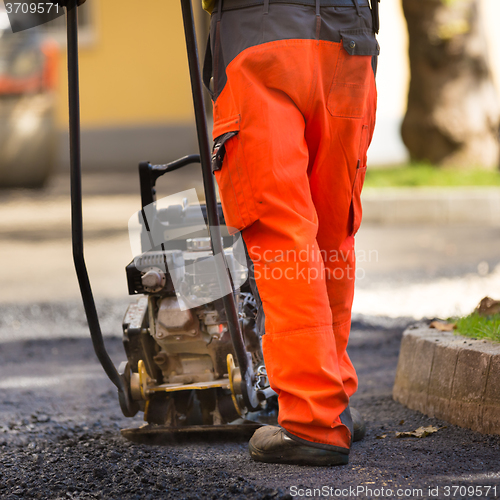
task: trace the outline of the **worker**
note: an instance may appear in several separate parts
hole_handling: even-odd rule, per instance
[[[211,89],[214,113],[212,168],[216,177],[227,225],[242,233],[251,265],[253,289],[265,317],[263,352],[270,384],[279,396],[279,426],[266,426],[257,430],[249,442],[250,456],[257,461],[312,465],[347,465],[352,441],[363,438],[365,428],[360,414],[349,407],[349,401],[357,389],[357,375],[346,351],[350,329],[355,272],[354,238],[361,221],[360,195],[366,171],[366,153],[374,130],[376,103],[375,72],[379,50],[375,35],[378,30],[378,0],[333,0],[201,0],[211,15],[210,40],[203,77]]]
[[[251,457],[256,461],[313,465],[347,465],[352,441],[363,437],[365,428],[360,414],[349,408],[349,401],[358,387],[357,375],[346,351],[350,331],[355,272],[354,238],[361,221],[360,195],[366,171],[366,154],[374,130],[376,103],[375,70],[379,49],[374,32],[378,31],[378,2],[365,0],[204,0],[204,8],[211,13],[210,38],[203,76],[212,93],[214,122],[212,167],[217,181],[227,225],[241,232],[249,255],[258,298],[265,317],[263,353],[270,384],[279,396],[279,426],[266,426],[257,430],[248,444]]]

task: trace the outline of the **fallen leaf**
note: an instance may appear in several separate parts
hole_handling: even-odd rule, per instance
[[[500,300],[495,300],[487,296],[482,299],[478,305],[475,310],[479,315],[486,316],[494,315],[500,313]]]
[[[438,330],[439,331],[452,331],[457,328],[456,327],[456,323],[451,323],[435,320],[430,323],[429,328],[433,328]]]
[[[399,425],[403,425],[405,422],[405,420],[401,420],[399,423]]]
[[[417,429],[413,431],[403,432],[397,432],[396,435],[397,438],[401,438],[412,437],[421,438],[429,436],[429,435],[434,433],[441,429],[433,426],[429,426],[425,427],[420,427]]]
[[[384,439],[388,436],[384,434],[385,435],[377,436],[376,435],[375,439]]]

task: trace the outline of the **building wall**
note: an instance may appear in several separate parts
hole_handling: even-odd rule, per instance
[[[188,122],[191,118],[191,97],[181,14],[180,3],[161,0],[150,0],[139,2],[132,0],[109,1],[103,0],[90,0],[89,4],[93,20],[94,34],[81,45],[80,54],[81,117],[84,128],[120,125],[133,125],[172,122]],[[66,85],[62,84],[59,95],[59,122],[64,125],[67,120]],[[61,83],[66,81],[66,52],[61,53]]]
[[[91,10],[92,30],[82,30],[80,40],[80,86],[81,96],[82,152],[84,168],[135,167],[139,160],[148,159],[153,162],[165,162],[195,151],[196,143],[189,76],[180,3],[161,0],[150,0],[139,2],[132,0],[91,0],[84,5]],[[60,82],[58,97],[58,121],[61,131],[60,163],[67,166],[67,131],[68,113],[67,100],[66,49],[61,51]]]

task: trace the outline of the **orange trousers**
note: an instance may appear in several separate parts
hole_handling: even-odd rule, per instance
[[[349,336],[355,272],[354,237],[361,220],[360,194],[366,170],[366,152],[374,129],[376,102],[375,81],[371,55],[351,55],[344,49],[348,39],[337,42],[309,39],[288,39],[259,44],[245,49],[226,66],[226,83],[214,103],[214,136],[216,145],[225,149],[224,159],[215,172],[227,225],[241,231],[254,266],[255,278],[265,314],[264,357],[271,386],[279,394],[279,423],[291,437],[323,448],[350,449],[352,426],[348,409],[349,399],[357,390],[357,375],[346,351]]]

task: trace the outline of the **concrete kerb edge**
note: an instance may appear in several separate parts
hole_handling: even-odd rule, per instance
[[[404,331],[393,392],[393,398],[404,405],[432,417],[436,417],[456,425],[487,434],[500,434],[500,388],[498,382],[500,378],[500,343],[472,339],[420,326],[413,326]]]
[[[476,188],[365,188],[362,194],[362,201],[364,217],[364,222],[371,223],[393,224],[402,223],[429,223],[444,224],[465,223],[484,224],[494,226],[500,226],[500,219],[498,215],[500,211],[500,188],[492,187]]]

